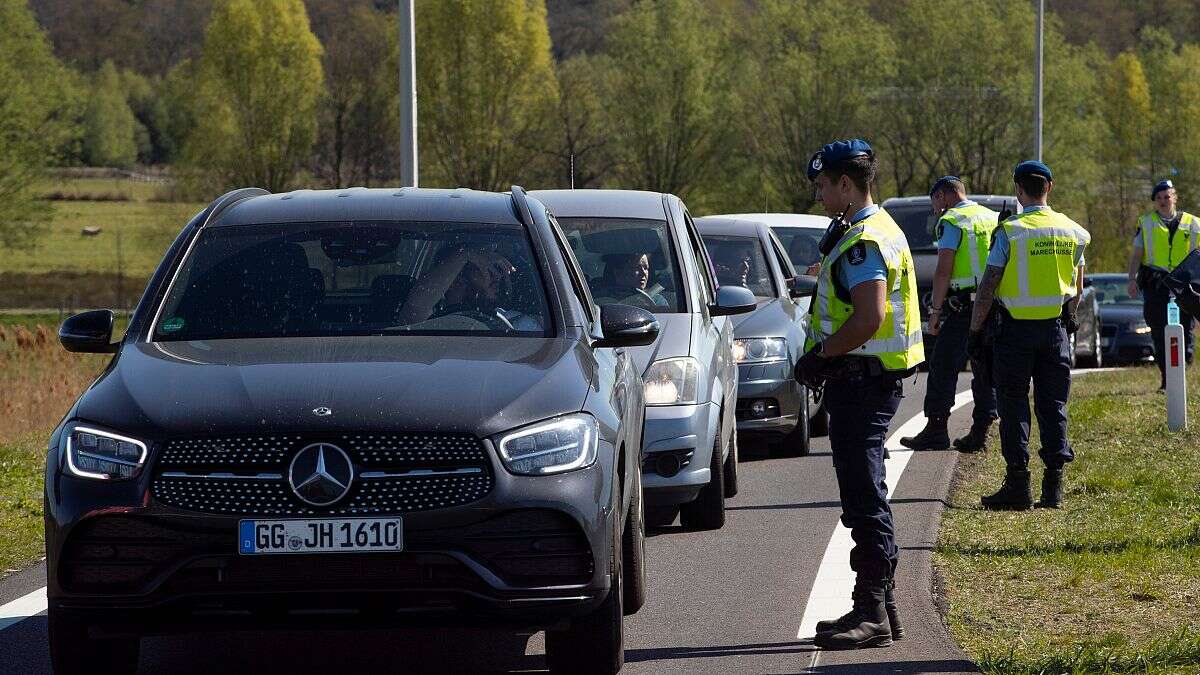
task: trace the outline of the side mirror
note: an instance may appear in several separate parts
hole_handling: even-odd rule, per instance
[[[787,280],[787,287],[791,298],[796,299],[810,296],[817,285],[817,279],[815,276],[803,275],[798,275]]]
[[[1083,288],[1089,288],[1093,286],[1093,281],[1090,277],[1084,276],[1082,284]]]
[[[750,290],[741,286],[730,285],[719,287],[716,292],[716,302],[708,306],[712,316],[724,316],[741,314],[753,311],[757,306],[757,299]]]
[[[607,304],[600,307],[602,338],[593,342],[593,346],[607,348],[640,346],[652,344],[657,338],[660,332],[659,323],[653,314],[643,309],[624,304]]]
[[[71,316],[64,321],[59,330],[59,341],[67,351],[86,353],[116,353],[119,344],[111,342],[115,317],[111,310],[105,309],[85,312]]]

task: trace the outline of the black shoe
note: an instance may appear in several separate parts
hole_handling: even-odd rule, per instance
[[[1033,503],[1030,485],[1030,472],[1026,469],[1019,469],[1009,468],[1002,486],[996,493],[981,497],[981,504],[985,509],[1004,510],[1027,510],[1031,508]]]
[[[962,452],[971,453],[981,451],[985,449],[989,431],[993,420],[989,418],[985,421],[974,421],[968,433],[960,438],[954,440],[953,447]]]
[[[893,640],[903,639],[904,633],[894,595],[895,583],[893,579],[886,582],[884,601],[885,608],[891,628]],[[850,621],[855,618],[854,609],[850,612],[837,619],[819,621],[816,625],[816,633],[835,633],[851,628],[857,624]]]
[[[1049,508],[1056,509],[1061,507],[1062,497],[1062,482],[1063,470],[1046,468],[1043,474],[1041,499],[1034,505],[1038,508]]]
[[[901,445],[916,450],[942,450],[950,448],[950,441],[947,428],[948,416],[936,416],[928,418],[925,428],[914,437],[902,437],[900,441]]]
[[[853,593],[854,604],[850,613],[838,619],[831,626],[829,622],[821,622],[830,627],[824,632],[818,632],[814,639],[814,644],[822,649],[837,650],[857,649],[869,647],[886,647],[892,644],[893,636],[885,603],[888,581],[875,581],[869,582],[857,581]]]

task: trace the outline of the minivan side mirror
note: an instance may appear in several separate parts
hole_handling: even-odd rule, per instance
[[[733,285],[719,287],[716,291],[716,301],[708,307],[712,316],[724,316],[741,314],[753,311],[757,306],[757,299],[751,291],[744,287]]]
[[[660,332],[660,327],[656,318],[651,312],[634,306],[619,304],[606,304],[600,307],[602,337],[594,341],[592,346],[606,348],[640,346],[652,344],[657,338]]]
[[[787,280],[787,285],[790,297],[794,299],[802,298],[811,295],[817,284],[817,279],[815,276],[803,275],[798,275]]]
[[[103,309],[89,311],[71,316],[64,321],[59,330],[59,340],[63,347],[69,352],[94,353],[116,353],[119,344],[112,342],[112,336],[115,317],[112,310]]]

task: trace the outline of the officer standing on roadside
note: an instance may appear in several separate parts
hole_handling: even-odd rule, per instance
[[[1015,166],[1014,181],[1022,212],[1004,221],[997,227],[973,311],[968,342],[970,352],[980,352],[984,322],[995,300],[1001,304],[1000,323],[994,339],[994,369],[999,402],[1001,447],[1007,466],[1006,479],[997,493],[980,498],[984,508],[1025,510],[1033,505],[1030,483],[1029,460],[1030,411],[1027,397],[1031,380],[1034,388],[1034,403],[1041,436],[1040,455],[1045,465],[1039,507],[1056,508],[1061,504],[1063,467],[1075,457],[1067,439],[1067,403],[1071,384],[1068,332],[1073,331],[1083,277],[1083,253],[1091,238],[1087,231],[1063,214],[1051,210],[1046,201],[1054,185],[1050,168],[1038,161],[1026,161]]]
[[[916,450],[949,448],[948,422],[955,395],[958,376],[968,358],[966,344],[975,290],[982,275],[992,234],[997,225],[997,213],[966,198],[966,187],[957,176],[945,176],[935,181],[930,192],[932,210],[939,218],[937,225],[938,260],[934,277],[928,331],[938,338],[930,357],[924,411],[927,421],[925,428],[915,436],[900,438],[900,444]],[[954,446],[965,452],[983,450],[992,421],[997,417],[995,394],[988,367],[974,367],[972,373],[973,423],[968,435],[955,440]]]
[[[1172,181],[1164,179],[1154,186],[1151,197],[1156,209],[1141,217],[1133,242],[1129,263],[1128,296],[1136,298],[1140,289],[1144,299],[1143,317],[1151,330],[1156,364],[1160,372],[1160,390],[1165,390],[1164,330],[1167,322],[1167,306],[1170,294],[1161,279],[1168,274],[1193,250],[1200,246],[1200,220],[1191,214],[1177,211],[1177,193]],[[1193,352],[1193,317],[1181,310],[1180,321],[1184,329],[1187,362],[1191,364]]]
[[[830,417],[829,439],[841,498],[843,524],[850,529],[855,545],[850,554],[850,564],[856,575],[852,611],[839,618],[818,623],[815,644],[829,650],[889,645],[902,634],[894,598],[894,576],[898,555],[885,481],[884,444],[888,427],[902,399],[902,380],[924,360],[914,265],[904,234],[888,214],[873,203],[870,188],[878,167],[870,145],[859,139],[830,143],[812,157],[807,173],[827,214],[834,218],[820,244],[823,257],[812,305],[806,352],[797,365],[796,378],[809,386],[825,385],[825,401]]]

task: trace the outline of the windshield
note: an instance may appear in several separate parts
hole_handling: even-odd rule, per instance
[[[805,273],[808,267],[820,261],[821,257],[818,245],[825,230],[793,228],[775,228],[775,233],[783,245],[792,264],[799,273]]]
[[[702,235],[702,239],[712,261],[718,282],[722,286],[735,285],[747,288],[759,299],[776,297],[776,291],[760,240],[756,238],[726,235]]]
[[[685,313],[679,271],[666,222],[658,220],[606,218],[561,218],[557,219],[565,233],[585,275],[597,304],[619,303],[632,305],[658,313]]]
[[[886,207],[887,211],[900,227],[905,235],[911,250],[934,250],[936,247],[934,235],[937,219],[933,214],[931,206],[927,204]]]
[[[162,341],[207,340],[211,339],[404,334],[547,336],[549,324],[544,291],[526,231],[521,226],[448,223],[318,223],[216,227],[203,230],[180,270],[160,310],[152,339]]]
[[[1128,295],[1127,290],[1128,282],[1126,278],[1100,278],[1092,277],[1091,281],[1094,288],[1097,300],[1102,305],[1141,305],[1143,300]]]

